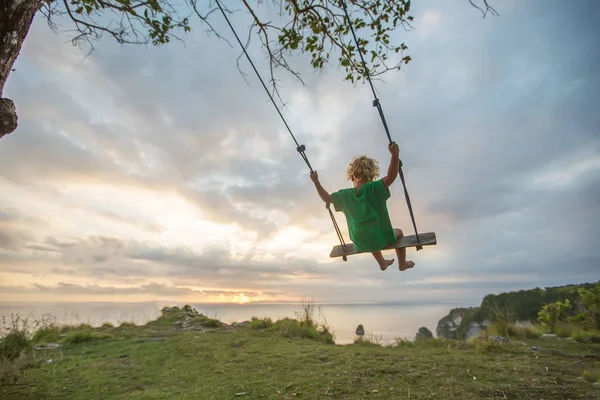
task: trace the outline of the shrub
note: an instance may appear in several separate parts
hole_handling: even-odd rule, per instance
[[[272,318],[268,317],[262,318],[252,317],[252,318],[249,325],[251,329],[257,330],[259,329],[263,329],[270,328],[273,324]]]
[[[302,302],[301,310],[295,312],[296,317],[295,321],[299,323],[299,329],[301,333],[300,337],[310,338],[314,340],[318,340],[330,344],[334,344],[334,337],[323,315],[322,315],[320,307],[316,306],[314,300],[308,301],[303,299]],[[323,323],[319,323],[314,312],[318,310],[319,314],[323,319]]]
[[[555,332],[555,329],[558,324],[566,322],[571,309],[571,303],[568,298],[563,301],[559,301],[545,305],[538,314],[538,321],[544,328],[550,332]]]
[[[198,321],[198,324],[204,327],[212,327],[217,328],[223,326],[222,322],[216,319],[212,319],[207,317],[200,313],[200,317]]]
[[[0,384],[14,383],[23,369],[31,367],[35,365],[31,342],[29,338],[29,324],[27,319],[21,319],[20,316],[11,314],[11,321],[8,325],[5,318],[3,316],[3,327],[0,333]]]
[[[585,329],[596,330],[600,330],[600,283],[591,289],[579,288],[579,298],[578,302],[579,313],[570,319],[570,321],[576,323]]]
[[[26,333],[22,331],[15,331],[9,333],[0,340],[0,357],[9,359],[13,359],[17,357],[24,351],[31,348],[31,344],[27,337]]]
[[[189,305],[186,304],[182,309],[183,312],[188,312],[197,314],[197,311]]]
[[[38,329],[33,336],[32,341],[35,343],[43,343],[56,342],[60,340],[61,336],[60,329],[56,325],[51,327],[46,327]]]
[[[314,317],[314,314],[316,307],[314,300],[305,302],[303,299],[302,303],[302,307],[300,311],[295,311],[296,318],[302,326],[316,326],[317,324]]]
[[[579,330],[580,329],[576,326],[571,324],[565,323],[557,323],[554,328],[554,333],[558,336],[564,338],[570,337],[573,333]]]
[[[31,349],[32,345],[28,337],[28,319],[21,319],[20,316],[11,315],[11,322],[8,326],[4,328],[0,334],[0,358],[5,358],[11,360],[16,358],[25,350]],[[6,321],[3,317],[3,325],[6,325]]]
[[[528,338],[528,339],[540,337],[540,333],[534,328],[516,326],[516,324],[505,321],[497,321],[492,323],[486,328],[485,333],[488,335],[492,335],[501,336],[512,339],[523,339]]]
[[[576,330],[572,332],[570,337],[574,340],[578,342],[587,343],[600,343],[600,332],[593,332],[581,330]]]
[[[273,326],[274,329],[280,332],[283,337],[292,338],[299,338],[315,340],[330,344],[334,344],[333,336],[329,331],[327,327],[323,325],[318,327],[313,324],[310,325],[304,324],[300,321],[294,319],[286,318],[276,322]]]

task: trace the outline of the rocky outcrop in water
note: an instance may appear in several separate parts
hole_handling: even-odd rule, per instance
[[[425,327],[421,327],[415,336],[415,340],[422,340],[431,339],[433,338],[433,334],[429,329]]]
[[[362,324],[359,324],[355,331],[356,335],[361,336],[362,336],[366,333],[365,332],[364,328]]]

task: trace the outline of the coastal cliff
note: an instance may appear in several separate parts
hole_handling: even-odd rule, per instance
[[[586,284],[569,285],[516,291],[486,295],[478,307],[458,308],[453,309],[445,316],[439,320],[436,330],[436,337],[450,339],[468,339],[476,336],[489,325],[490,321],[501,320],[513,323],[518,326],[530,327],[537,319],[538,314],[545,305],[559,301],[564,301],[568,299],[572,304],[578,301],[580,288],[589,289],[593,287],[598,283],[584,283]]]

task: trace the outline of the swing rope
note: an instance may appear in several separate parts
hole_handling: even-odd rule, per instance
[[[373,106],[377,108],[380,117],[390,144],[393,142],[390,133],[379,99],[377,97],[368,69],[364,60],[362,52],[360,50],[360,46],[347,10],[344,0],[339,0],[342,6],[347,19],[348,24],[352,33],[357,49],[361,59],[364,70],[374,96]],[[411,218],[413,227],[416,235],[417,243],[420,243],[414,215],[404,176],[402,169],[403,162],[399,159],[399,174],[404,190],[405,197]],[[421,244],[416,247],[417,251],[422,249]]]
[[[222,7],[219,0],[215,0],[222,14],[233,33],[256,74],[271,101],[278,113],[296,145],[296,149],[303,159],[311,172],[314,172],[306,154],[305,155],[306,145],[300,145],[290,128],[284,117],[280,111],[268,89],[242,43]],[[347,248],[341,231],[333,213],[330,207],[330,203],[326,203],[326,207],[328,211],[342,248]],[[342,260],[347,261],[347,257],[344,255]]]

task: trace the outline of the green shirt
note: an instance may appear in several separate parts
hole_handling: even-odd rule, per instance
[[[336,211],[340,211],[345,214],[348,226],[350,237],[354,244],[357,251],[362,252],[370,252],[377,251],[396,241],[395,234],[392,227],[387,208],[386,203],[391,194],[381,179],[376,181],[367,182],[360,189],[350,188],[340,190],[332,194],[332,203]]]

